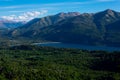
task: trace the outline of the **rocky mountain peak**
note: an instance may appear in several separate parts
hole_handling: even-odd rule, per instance
[[[71,16],[77,16],[81,14],[78,12],[70,12],[66,13],[62,12],[60,13],[58,13],[57,16],[64,17],[64,16],[68,17]]]

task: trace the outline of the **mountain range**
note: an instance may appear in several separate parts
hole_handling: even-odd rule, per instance
[[[12,36],[20,36],[18,35],[22,36],[20,35],[25,36],[26,34],[26,37],[29,37],[29,33],[30,34],[34,36],[36,33],[37,35],[37,31],[39,34],[39,30],[42,28],[47,27],[51,25],[57,24],[58,22],[63,20],[66,19],[76,16],[80,15],[80,13],[76,12],[71,12],[67,13],[61,13],[54,15],[48,16],[41,18],[36,18],[32,20],[26,24],[20,27],[19,27],[16,29],[12,31]]]
[[[14,29],[8,32],[6,35],[7,36],[14,38],[20,38],[18,37],[33,39],[40,39],[44,40],[61,42],[68,43],[84,44],[89,45],[97,45],[114,46],[119,46],[120,48],[120,12],[115,11],[113,10],[107,9],[107,10],[95,13],[85,13],[81,14],[77,12],[64,13],[60,13],[55,15],[47,16],[42,18],[38,18],[34,19],[22,26]]]

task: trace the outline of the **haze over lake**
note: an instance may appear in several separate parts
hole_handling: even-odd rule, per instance
[[[73,44],[66,43],[56,42],[46,42],[44,43],[33,43],[36,45],[40,46],[51,47],[64,48],[71,48],[78,49],[91,50],[97,50],[110,51],[110,52],[115,51],[120,51],[120,48],[119,47],[115,47],[101,46],[93,46],[87,45]]]

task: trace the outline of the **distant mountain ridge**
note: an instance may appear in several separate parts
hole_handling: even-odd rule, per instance
[[[15,29],[15,31],[13,31],[13,36],[14,34],[17,35],[15,34],[19,35],[19,32],[21,36],[21,33],[24,34],[29,34],[29,32],[33,32],[33,34],[36,34],[37,31],[38,33],[41,28],[56,24],[57,23],[62,20],[65,19],[80,15],[80,13],[76,12],[62,13],[64,12],[54,15],[48,16],[41,18],[36,18],[32,20],[26,24],[22,26],[19,28]],[[19,31],[18,32],[18,33],[15,32]]]
[[[11,29],[16,28],[25,24],[25,22],[19,22],[13,21],[2,19],[0,19],[0,29]]]
[[[107,9],[107,10],[96,13],[87,13],[81,14],[76,12],[72,13],[60,13],[56,15],[44,17],[45,18],[35,19],[27,24],[19,28],[14,29],[13,31],[9,32],[10,36],[15,37],[13,38],[22,37],[34,39],[42,39],[52,41],[56,41],[68,43],[86,44],[87,45],[105,45],[116,46],[120,46],[120,22],[120,12],[112,11],[114,10]]]

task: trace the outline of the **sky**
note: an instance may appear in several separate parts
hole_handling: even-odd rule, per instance
[[[110,9],[120,12],[120,0],[0,0],[0,19],[14,20],[17,21],[28,21],[34,18],[43,17],[45,16],[52,15],[62,12],[72,12],[89,13],[94,13],[108,9]]]

